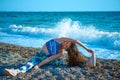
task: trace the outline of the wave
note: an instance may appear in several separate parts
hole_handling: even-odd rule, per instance
[[[93,45],[101,46],[106,48],[106,47],[108,48],[120,50],[120,33],[118,32],[109,32],[101,31],[95,28],[95,26],[91,25],[82,25],[82,23],[78,21],[74,21],[68,18],[66,18],[57,23],[56,24],[54,27],[44,28],[30,26],[14,25],[10,25],[8,29],[0,29],[0,31],[6,32],[12,34],[21,35],[26,36],[40,38],[38,37],[43,38],[47,38],[64,37],[69,37],[80,40],[81,41],[88,44]]]

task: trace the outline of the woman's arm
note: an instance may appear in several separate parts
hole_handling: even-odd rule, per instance
[[[44,60],[39,64],[38,63],[38,67],[40,67],[45,64],[56,59],[60,58],[61,56],[61,54],[56,54],[58,55],[54,55],[49,57]]]
[[[88,48],[82,43],[80,41],[76,40],[76,43],[83,47],[85,49],[89,52],[93,54],[94,54],[94,51]]]
[[[88,48],[81,42],[77,40],[70,38],[62,37],[63,42],[64,41],[68,41],[76,43],[82,47],[86,50],[91,53],[94,53],[94,51]]]
[[[84,44],[77,40],[70,38],[62,37],[61,39],[64,41],[68,41],[79,44],[81,46],[85,49],[87,49],[87,48]]]
[[[62,53],[59,53],[55,55],[51,56],[47,58],[41,62],[39,63],[41,64],[39,64],[34,67],[36,69],[40,69],[38,68],[45,64],[49,62],[59,58],[63,55],[63,50]]]

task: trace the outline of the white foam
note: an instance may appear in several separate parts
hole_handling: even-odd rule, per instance
[[[17,25],[19,26],[15,25],[10,25],[9,29],[11,30],[11,33],[16,34],[28,36],[33,37],[38,37],[43,38],[43,37],[47,38],[48,36],[48,38],[63,37],[69,37],[80,40],[83,42],[96,45],[101,46],[106,46],[107,48],[116,49],[120,49],[120,33],[118,32],[109,32],[101,31],[97,29],[92,25],[83,25],[78,21],[72,21],[71,19],[67,18],[66,18],[62,20],[55,25],[55,27],[44,28],[36,27],[27,26]]]

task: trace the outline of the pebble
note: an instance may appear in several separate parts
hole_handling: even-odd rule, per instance
[[[53,74],[48,71],[46,71],[45,74],[47,76],[53,76],[51,75]]]
[[[85,76],[80,76],[82,77],[78,78],[78,80],[85,80]]]
[[[39,78],[42,79],[40,78],[45,78],[45,74],[42,74],[37,77]]]

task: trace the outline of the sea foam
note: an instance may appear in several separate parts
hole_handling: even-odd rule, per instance
[[[87,44],[95,45],[105,47],[112,49],[115,49],[120,50],[120,33],[118,32],[107,32],[96,29],[95,26],[91,25],[84,25],[80,22],[78,21],[74,21],[68,18],[66,18],[57,23],[56,24],[54,27],[44,28],[39,27],[35,26],[37,27],[30,26],[14,25],[10,25],[8,31],[9,29],[8,33],[14,34],[27,36],[31,37],[40,38],[49,38],[64,37],[68,37],[72,38],[77,39]]]

